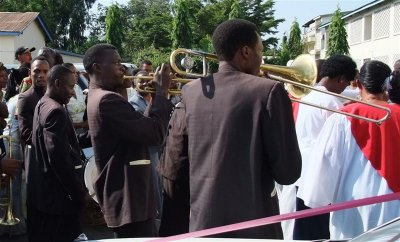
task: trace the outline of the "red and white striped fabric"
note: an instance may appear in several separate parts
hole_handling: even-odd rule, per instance
[[[337,114],[332,115],[326,122],[317,139],[310,156],[313,165],[308,167],[304,174],[303,186],[299,187],[298,196],[304,200],[306,205],[313,208],[329,204],[391,193],[400,191],[400,106],[396,104],[386,104],[392,111],[391,118],[379,126],[375,124]],[[352,238],[366,231],[392,219],[400,216],[400,200],[388,202],[361,207],[331,213],[330,230],[332,239]],[[360,104],[353,104],[343,108],[344,111],[376,119],[383,117],[385,113],[383,111]]]

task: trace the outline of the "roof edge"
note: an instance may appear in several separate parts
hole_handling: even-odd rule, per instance
[[[356,10],[351,11],[342,17],[342,19],[345,19],[350,17],[358,13],[370,8],[383,2],[388,1],[386,0],[375,0],[371,2],[364,5],[360,7],[355,9]],[[319,27],[319,29],[330,25],[332,21],[329,22],[324,24]]]
[[[55,49],[56,51],[57,52],[61,54],[75,57],[83,58],[84,56],[84,55],[76,53],[73,52],[60,49]]]

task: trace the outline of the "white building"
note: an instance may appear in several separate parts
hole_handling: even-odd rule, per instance
[[[395,61],[400,58],[400,0],[375,0],[350,12],[344,14],[343,17],[346,23],[346,28],[348,36],[348,41],[350,48],[350,55],[356,62],[358,67],[368,60],[378,60],[387,64],[392,68]],[[316,27],[315,34],[315,44],[310,43],[309,53],[314,54],[316,58],[326,58],[327,34],[330,22],[323,23]]]
[[[29,47],[35,47],[36,49],[32,54],[33,57],[37,56],[37,51],[46,45],[46,43],[53,41],[52,37],[43,20],[40,16],[38,12],[27,12],[23,13],[17,12],[0,12],[0,62],[7,64],[18,64],[18,62],[15,58],[15,50],[22,46]],[[82,62],[84,56],[77,54],[61,50],[56,50],[62,55],[65,62]]]

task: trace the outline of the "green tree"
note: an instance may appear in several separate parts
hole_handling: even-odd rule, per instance
[[[152,45],[150,46],[142,49],[134,53],[133,54],[131,59],[133,63],[135,63],[139,64],[141,60],[147,59],[152,61],[153,66],[158,67],[156,66],[161,66],[162,63],[168,63],[169,61],[170,54],[170,50],[157,49]]]
[[[101,4],[97,4],[97,11],[93,11],[93,12],[89,17],[87,28],[87,29],[89,33],[83,43],[75,48],[75,52],[80,53],[85,53],[85,51],[93,45],[106,42],[105,39],[105,28],[104,26],[107,9],[106,7]]]
[[[238,0],[233,0],[233,2],[231,6],[231,9],[229,13],[229,19],[240,18],[242,18],[243,15],[241,7]]]
[[[112,44],[117,47],[121,54],[123,51],[122,46],[124,39],[125,34],[123,30],[125,30],[120,26],[126,26],[126,22],[124,18],[123,19],[124,14],[122,9],[120,8],[118,4],[113,4],[107,9],[107,14],[105,18],[106,28],[106,42]]]
[[[335,54],[349,54],[349,46],[347,40],[347,33],[345,27],[345,23],[343,19],[342,18],[342,14],[339,7],[338,7],[334,14],[333,13],[331,24],[329,25],[328,32],[327,53],[327,57]]]
[[[185,0],[177,0],[176,3],[175,10],[176,8],[176,15],[173,22],[172,36],[173,42],[173,47],[176,48],[181,47],[190,49],[192,46],[192,31],[189,20],[190,15],[187,4]]]
[[[287,45],[288,48],[290,53],[290,58],[293,59],[299,55],[303,53],[303,46],[301,36],[301,31],[298,23],[296,19],[295,19],[292,24],[290,31],[289,39]]]
[[[53,47],[60,48],[73,51],[86,40],[84,34],[85,31],[90,9],[96,0],[65,0],[61,1],[53,0],[2,0],[0,6],[0,11],[21,12],[40,12],[41,16],[46,24],[53,37],[53,42],[47,44]]]
[[[287,62],[289,61],[291,57],[290,56],[290,51],[288,47],[287,38],[286,33],[284,33],[284,35],[282,39],[281,47],[279,57],[280,61],[280,65],[286,66]]]
[[[124,48],[128,56],[132,59],[135,54],[135,52],[152,46],[156,49],[163,49],[172,47],[171,33],[173,18],[171,14],[171,6],[168,0],[155,0],[151,1],[143,0],[132,0],[128,3],[127,10],[127,16],[129,16],[128,23],[125,27],[126,33]]]
[[[260,33],[263,38],[263,42],[264,46],[268,49],[273,46],[277,46],[278,42],[278,38],[272,37],[265,38],[266,35],[272,36],[277,33],[277,26],[285,20],[283,19],[275,19],[274,15],[275,11],[273,8],[275,4],[275,0],[269,0],[265,1],[261,0],[243,0],[245,5],[244,12],[248,14],[243,18],[254,23],[258,28]]]

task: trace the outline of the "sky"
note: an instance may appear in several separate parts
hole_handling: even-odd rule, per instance
[[[277,28],[278,32],[276,35],[277,38],[281,39],[285,31],[289,35],[291,24],[296,18],[301,28],[301,26],[307,22],[315,17],[320,15],[332,13],[336,10],[338,5],[342,11],[348,11],[353,10],[373,1],[374,0],[275,0],[275,18],[284,18],[285,22],[281,23]],[[107,6],[116,0],[98,0],[97,2]],[[130,0],[118,0],[118,4],[126,4]]]

